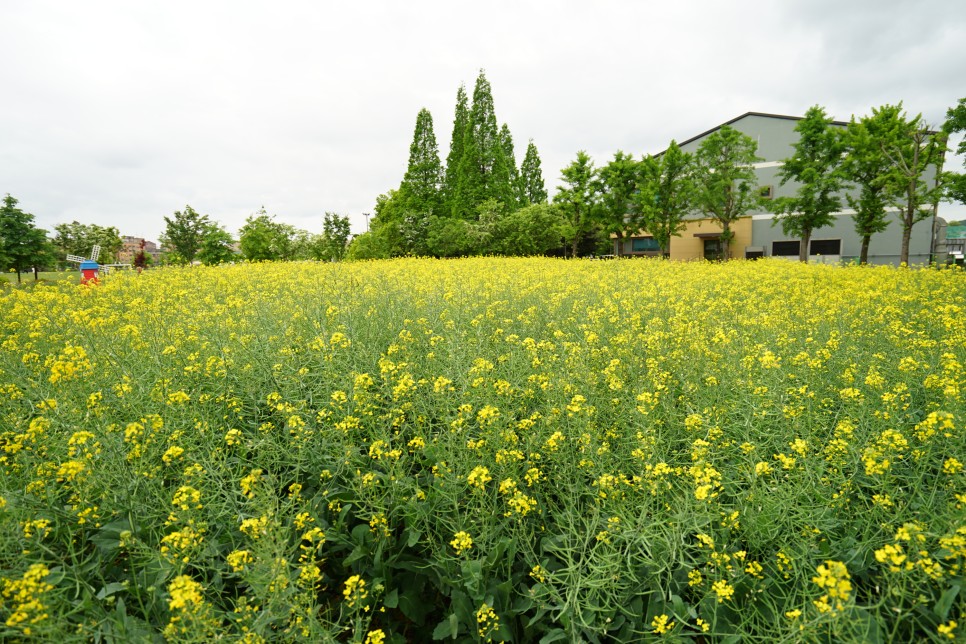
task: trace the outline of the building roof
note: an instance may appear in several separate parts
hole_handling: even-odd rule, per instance
[[[755,112],[750,112],[745,113],[686,140],[678,143],[679,146],[683,146],[696,140],[700,139],[709,135],[725,126],[729,126],[749,116],[797,121],[801,121],[804,117]],[[832,124],[840,126],[848,126],[849,123],[844,121],[837,121],[833,120]]]
[[[966,225],[951,225],[946,227],[946,239],[966,239]]]

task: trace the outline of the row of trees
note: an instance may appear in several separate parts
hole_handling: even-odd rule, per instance
[[[811,107],[794,128],[799,135],[790,157],[783,160],[778,173],[781,185],[792,184],[793,195],[765,201],[759,189],[753,166],[762,159],[756,155],[757,144],[750,137],[725,125],[707,137],[693,155],[681,152],[674,142],[657,158],[647,157],[635,164],[619,151],[599,175],[601,228],[621,238],[640,230],[651,234],[666,253],[671,236],[679,235],[689,214],[698,213],[719,223],[722,228],[723,256],[729,257],[733,222],[755,210],[768,209],[777,215],[772,225],[781,224],[784,234],[800,238],[800,261],[807,262],[809,242],[814,231],[834,224],[834,214],[847,205],[854,210],[854,227],[861,239],[860,262],[866,263],[871,237],[890,225],[890,212],[898,210],[902,233],[899,261],[908,263],[912,226],[934,213],[951,176],[941,171],[949,128],[933,131],[919,115],[910,119],[900,104],[873,109],[871,115],[852,120],[845,129],[836,125],[820,106]],[[932,180],[926,179],[929,167],[935,171]]]
[[[704,139],[694,154],[685,153],[673,140],[663,153],[638,159],[621,151],[599,169],[583,150],[561,173],[562,184],[549,204],[536,148],[531,140],[521,167],[517,170],[508,126],[497,127],[490,84],[480,72],[470,106],[463,86],[458,89],[451,145],[444,169],[440,160],[431,114],[424,109],[418,113],[407,169],[399,188],[378,197],[371,231],[355,239],[348,256],[362,258],[414,255],[454,256],[476,254],[608,253],[614,236],[620,254],[628,236],[645,232],[667,254],[672,237],[681,235],[688,217],[699,215],[720,223],[724,257],[729,257],[733,223],[759,209],[774,212],[786,235],[800,238],[800,260],[806,261],[813,232],[834,223],[834,213],[851,207],[856,231],[862,240],[859,260],[866,263],[871,237],[885,230],[897,209],[902,230],[900,260],[907,263],[912,226],[934,213],[940,197],[966,198],[966,180],[941,170],[949,134],[966,129],[966,108],[961,100],[943,128],[934,132],[920,116],[909,117],[900,105],[886,105],[844,127],[835,124],[820,106],[811,107],[795,128],[799,135],[792,156],[784,160],[779,171],[780,183],[794,188],[794,194],[765,202],[758,186],[753,164],[759,162],[755,140],[725,125]],[[929,180],[926,170],[937,170]]]
[[[471,104],[463,85],[458,88],[450,147],[445,166],[441,162],[431,114],[424,108],[418,113],[407,169],[399,188],[380,196],[377,201],[371,230],[355,239],[349,250],[350,257],[367,258],[413,255],[451,256],[491,252],[510,254],[541,253],[560,245],[559,218],[548,203],[539,154],[533,140],[529,141],[522,163],[517,167],[512,135],[507,125],[498,126],[490,84],[481,70],[476,81]]]
[[[240,230],[237,242],[227,230],[208,216],[198,213],[189,205],[182,211],[177,211],[170,217],[164,217],[165,229],[160,242],[168,250],[167,260],[173,263],[192,263],[196,261],[211,265],[242,259],[254,261],[272,261],[308,259],[334,261],[344,258],[350,234],[349,217],[329,212],[325,213],[321,234],[315,234],[278,221],[263,208],[248,217]]]
[[[321,234],[315,234],[278,222],[263,209],[248,217],[237,242],[226,229],[187,205],[184,210],[165,218],[166,227],[160,241],[165,249],[164,261],[177,264],[199,261],[208,265],[243,259],[255,261],[309,259],[334,261],[344,258],[350,234],[349,217],[331,213],[325,213]],[[33,270],[36,276],[39,271],[77,267],[66,260],[66,255],[89,257],[94,246],[100,246],[99,264],[115,263],[124,245],[117,228],[74,222],[54,225],[52,239],[47,231],[36,226],[34,215],[23,211],[15,198],[7,193],[0,207],[0,270],[16,271],[19,284],[23,272]],[[143,249],[138,259],[144,262]]]
[[[102,246],[100,262],[111,263],[123,245],[116,228],[74,222],[54,226],[54,238],[49,238],[47,231],[36,226],[34,215],[23,211],[19,206],[19,201],[7,193],[0,207],[0,269],[16,271],[18,283],[22,281],[22,273],[33,270],[36,279],[38,271],[68,266],[66,259],[67,254],[88,257],[94,245]]]

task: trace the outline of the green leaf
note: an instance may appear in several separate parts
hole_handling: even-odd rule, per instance
[[[397,608],[399,601],[398,591],[394,589],[386,595],[382,603],[388,608]]]
[[[539,640],[539,644],[549,644],[553,642],[562,641],[567,639],[567,633],[560,627],[549,632]]]
[[[121,583],[114,582],[106,585],[97,592],[96,597],[98,600],[102,600],[122,590],[126,590],[126,585]]]
[[[438,624],[434,630],[432,636],[434,640],[441,640],[448,637],[454,640],[457,638],[459,627],[459,620],[455,614],[450,614],[449,616]]]
[[[953,602],[960,591],[961,586],[958,583],[953,585],[945,591],[937,602],[935,608],[935,612],[944,623],[946,621]]]

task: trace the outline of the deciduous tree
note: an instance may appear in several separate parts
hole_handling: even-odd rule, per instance
[[[203,233],[201,245],[197,254],[197,259],[206,265],[215,265],[230,262],[237,257],[234,247],[235,241],[229,232],[219,224],[211,223]]]
[[[570,257],[577,256],[579,246],[584,237],[591,233],[598,223],[600,203],[600,184],[592,159],[583,151],[578,151],[576,160],[562,170],[563,185],[559,187],[554,199],[565,222],[565,237],[570,246]]]
[[[946,149],[946,133],[931,130],[920,114],[909,120],[904,113],[900,117],[903,124],[898,137],[882,147],[893,166],[891,181],[895,187],[900,210],[900,219],[902,227],[902,236],[900,250],[900,263],[908,265],[911,233],[915,224],[934,214],[945,189],[941,165]],[[932,183],[925,176],[930,166],[936,172]]]
[[[944,124],[943,129],[947,136],[956,133],[966,133],[966,98],[961,98],[956,106],[947,110],[947,119]],[[949,173],[947,181],[947,198],[966,204],[966,173]],[[964,158],[964,166],[966,166],[966,137],[959,142],[956,154]]]
[[[186,205],[183,211],[175,211],[172,217],[164,216],[165,230],[160,239],[162,245],[168,250],[175,254],[175,260],[189,264],[193,262],[201,248],[205,234],[213,224],[208,215],[203,215],[195,211],[190,205]]]
[[[731,225],[760,203],[753,164],[762,160],[756,155],[757,145],[753,139],[729,126],[725,125],[707,137],[700,145],[695,156],[695,181],[694,204],[698,210],[719,223],[722,228],[723,257],[730,258],[730,243],[734,236]]]
[[[566,233],[564,221],[557,206],[545,203],[528,205],[505,215],[496,222],[490,242],[489,252],[510,256],[529,256],[542,255],[552,250],[560,248]]]
[[[263,207],[257,212],[247,218],[245,224],[239,231],[239,242],[242,254],[246,259],[253,261],[274,261],[290,259],[292,254],[292,238],[295,231],[292,226],[275,221],[274,216],[269,216]]]
[[[691,211],[695,196],[693,156],[681,150],[673,139],[666,151],[658,157],[646,159],[643,166],[643,181],[637,196],[639,200],[638,210],[641,214],[643,228],[650,233],[659,246],[664,256],[668,255],[671,236],[679,236],[686,226],[685,217]]]
[[[4,198],[0,207],[0,263],[2,270],[12,269],[16,271],[18,283],[21,283],[21,272],[42,265],[49,256],[48,249],[49,245],[45,231],[34,226],[34,216],[18,208],[18,200],[7,194]]]
[[[858,122],[853,116],[844,135],[845,156],[842,165],[843,175],[846,180],[855,184],[859,191],[858,197],[846,194],[847,203],[856,213],[852,216],[855,229],[861,240],[859,260],[861,264],[867,263],[869,247],[872,235],[883,232],[890,223],[887,210],[893,204],[896,187],[893,180],[894,170],[893,163],[884,152],[885,147],[894,145],[902,130],[901,106],[886,105],[878,109],[873,108],[872,115],[863,117]]]
[[[635,197],[641,182],[643,168],[641,162],[636,160],[630,155],[618,150],[613,159],[599,170],[600,186],[600,221],[606,233],[617,234],[617,255],[623,255],[624,238],[641,229],[642,222],[639,210],[636,206]]]
[[[821,107],[816,105],[808,109],[804,117],[796,124],[795,131],[799,133],[799,138],[793,146],[793,155],[785,159],[778,173],[784,186],[789,181],[797,182],[798,187],[794,196],[775,199],[776,212],[781,214],[780,221],[784,234],[801,238],[799,258],[801,262],[807,262],[812,231],[831,225],[834,221],[833,213],[841,209],[841,199],[838,194],[843,184],[841,165],[844,147],[842,138],[832,126],[832,120]]]
[[[101,247],[101,251],[98,261],[104,264],[109,264],[116,261],[117,254],[124,245],[117,228],[113,227],[103,227],[96,224],[82,224],[76,221],[63,224],[57,224],[53,228],[55,234],[54,244],[60,253],[59,261],[63,261],[65,255],[70,254],[86,257],[90,256],[93,246],[97,245]]]
[[[322,259],[330,261],[339,261],[345,257],[347,245],[351,232],[349,217],[329,212],[325,212],[321,240]]]

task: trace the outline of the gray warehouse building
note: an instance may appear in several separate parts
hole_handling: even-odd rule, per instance
[[[706,137],[726,125],[747,135],[758,143],[757,153],[763,160],[755,164],[759,188],[766,199],[795,195],[797,185],[790,182],[782,186],[778,172],[784,159],[792,156],[799,134],[794,130],[801,117],[749,112],[679,144],[683,151],[694,154]],[[750,240],[743,238],[745,246],[733,249],[733,257],[755,256],[799,258],[800,239],[784,235],[779,218],[766,208],[751,213]],[[809,261],[832,263],[858,260],[862,240],[855,231],[851,210],[844,209],[835,214],[835,223],[831,226],[815,230],[810,241]],[[909,254],[909,264],[942,263],[946,262],[944,222],[935,213],[915,224],[912,230]],[[868,260],[870,264],[898,264],[902,227],[898,209],[891,214],[891,223],[885,231],[872,236]],[[935,168],[931,168],[924,180],[934,181]],[[845,128],[849,123],[836,121],[835,126]],[[673,249],[676,239],[671,242]]]

